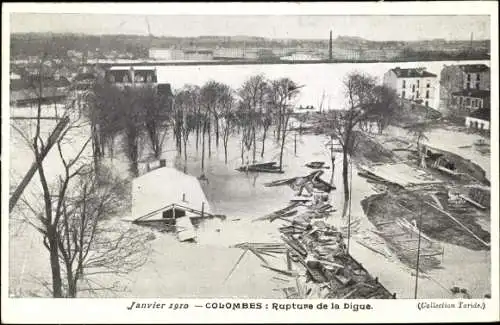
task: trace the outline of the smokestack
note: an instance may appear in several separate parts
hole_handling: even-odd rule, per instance
[[[329,46],[329,60],[331,61],[333,59],[332,48],[332,30],[330,30]]]

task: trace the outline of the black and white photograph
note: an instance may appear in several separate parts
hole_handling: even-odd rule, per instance
[[[20,5],[2,9],[2,297],[14,305],[28,300],[31,305],[65,302],[63,306],[119,301],[109,308],[126,320],[131,314],[145,322],[189,315],[245,309],[247,313],[286,313],[316,313],[322,302],[332,318],[338,310],[369,319],[383,313],[406,313],[398,304],[402,300],[412,302],[409,317],[424,309],[441,314],[483,312],[486,320],[498,320],[498,201],[498,165],[498,3],[485,1],[476,14],[473,2],[441,4],[439,12],[402,10],[400,4],[382,4],[384,10],[336,10],[334,5],[279,3],[268,4],[278,11],[266,10],[266,4],[215,4],[170,5],[136,4],[129,8],[124,4],[32,4],[34,10]],[[433,9],[433,2],[421,5]]]

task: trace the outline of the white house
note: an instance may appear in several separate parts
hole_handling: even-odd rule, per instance
[[[384,84],[391,88],[395,89],[400,98],[416,101],[421,100],[425,106],[436,107],[436,90],[438,83],[437,75],[429,72],[424,68],[416,68],[402,69],[399,67],[390,70],[384,74]]]
[[[132,216],[135,221],[163,221],[166,219],[175,219],[186,216],[193,218],[199,217],[203,214],[211,214],[211,208],[199,181],[196,177],[185,174],[173,168],[167,167],[160,167],[136,178],[132,182]]]

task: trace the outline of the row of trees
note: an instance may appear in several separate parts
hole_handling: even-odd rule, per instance
[[[88,132],[90,122],[79,113],[85,100],[74,100],[69,103],[62,118],[46,139],[44,136],[51,122],[43,118],[42,108],[44,87],[43,64],[40,64],[39,78],[30,85],[38,97],[34,123],[30,122],[26,125],[15,125],[16,121],[12,121],[13,127],[24,141],[33,155],[34,165],[32,177],[36,173],[39,178],[28,193],[23,193],[31,179],[18,185],[16,199],[11,201],[10,211],[19,216],[41,234],[43,246],[47,249],[51,273],[51,285],[47,287],[55,298],[67,297],[74,298],[81,291],[120,290],[115,283],[96,281],[105,274],[123,274],[135,269],[145,263],[148,253],[146,233],[140,232],[125,227],[105,225],[111,217],[122,210],[127,194],[126,183],[107,169],[102,167],[97,171],[89,146],[93,141]],[[44,161],[50,150],[52,159],[50,167]]]
[[[106,84],[97,84],[89,99],[89,104],[86,113],[92,125],[93,149],[95,159],[98,163],[106,151],[112,155],[116,137],[120,135],[124,136],[125,150],[130,161],[132,174],[137,176],[141,139],[146,139],[155,158],[160,158],[167,131],[171,130],[177,151],[187,161],[187,144],[191,135],[195,136],[196,151],[201,147],[201,171],[203,176],[205,165],[205,156],[211,157],[213,141],[218,149],[221,142],[224,148],[225,163],[228,163],[228,143],[231,136],[237,134],[241,135],[241,160],[245,163],[245,153],[252,155],[246,159],[246,163],[254,162],[265,154],[265,144],[271,126],[276,126],[275,139],[280,146],[280,169],[283,165],[283,155],[290,117],[293,111],[293,104],[301,88],[293,81],[287,78],[268,80],[262,75],[255,75],[246,80],[240,88],[235,90],[226,84],[214,81],[208,81],[202,86],[187,85],[171,94],[163,94],[153,87],[120,89]],[[261,142],[260,154],[257,151],[259,137]]]

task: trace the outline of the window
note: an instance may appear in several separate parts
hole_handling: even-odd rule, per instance
[[[416,98],[419,98],[419,91],[417,90],[416,94]]]
[[[468,96],[466,99],[466,106],[470,106],[471,102],[471,100]]]
[[[152,75],[148,75],[146,80],[147,80],[148,83],[152,82]]]
[[[405,96],[405,91],[402,91],[402,94],[401,96],[404,100]]]
[[[425,101],[425,106],[428,107],[429,105],[428,106],[428,101]]]
[[[129,81],[129,77],[126,75],[124,75],[123,80],[124,83],[128,83]]]
[[[470,83],[471,79],[471,75],[469,74],[467,74],[467,81],[469,81]]]
[[[467,82],[466,87],[466,89],[470,89],[470,82]]]
[[[476,75],[476,80],[479,81],[480,81],[480,75],[478,72]]]
[[[463,103],[463,97],[459,97],[459,104],[462,105]]]
[[[417,80],[417,88],[421,87],[420,86],[420,83],[418,79]]]
[[[430,83],[427,83],[426,87],[429,88],[430,88]]]
[[[478,82],[477,81],[475,86],[477,87],[475,88],[479,90],[480,88],[480,83]]]
[[[426,93],[426,97],[427,99],[430,98],[429,95],[429,90],[427,90]]]
[[[402,83],[402,88],[406,88],[406,80],[403,80]]]
[[[472,107],[476,107],[476,100],[474,99],[471,100],[471,105]]]

